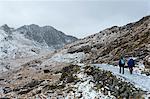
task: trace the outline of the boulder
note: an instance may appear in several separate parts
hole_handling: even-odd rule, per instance
[[[6,94],[12,91],[13,90],[9,87],[5,87],[3,90],[4,94]]]
[[[98,43],[95,44],[91,47],[99,49],[105,45]]]
[[[80,52],[84,52],[83,51],[81,48],[81,47],[76,48],[74,47],[70,48],[69,48],[67,52],[71,54]]]
[[[66,83],[71,83],[75,81],[76,79],[76,78],[72,76],[68,76],[66,80]]]
[[[34,48],[32,48],[31,51],[37,54],[41,53],[40,52],[40,49]]]
[[[50,70],[46,69],[42,71],[44,71],[44,73],[50,73]]]
[[[75,53],[77,49],[73,48],[69,48],[67,52],[71,54]]]
[[[37,80],[32,80],[32,81],[25,85],[24,88],[31,88],[36,86],[40,84],[42,82]]]
[[[97,48],[92,48],[91,51],[92,54],[96,55],[97,53]]]

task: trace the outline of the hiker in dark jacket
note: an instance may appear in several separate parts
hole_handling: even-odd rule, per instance
[[[133,59],[132,58],[127,62],[129,63],[127,63],[129,68],[130,74],[132,74],[133,68],[135,65],[135,63]]]
[[[120,69],[119,68],[119,73],[121,73],[121,67],[123,70],[122,74],[124,74],[124,72],[125,60],[122,56],[119,61],[119,65]]]

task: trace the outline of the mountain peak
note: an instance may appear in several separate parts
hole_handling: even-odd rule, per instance
[[[4,30],[5,32],[10,34],[13,28],[11,28],[6,24],[5,24],[1,26],[0,29]]]
[[[12,29],[6,24],[5,24],[0,27],[2,29]]]
[[[40,27],[40,26],[35,24],[31,24],[26,26],[33,27]]]
[[[25,35],[25,37],[31,40],[38,41],[36,42],[42,43],[46,43],[50,48],[51,46],[57,49],[58,48],[64,47],[63,46],[63,45],[74,41],[78,39],[77,38],[70,36],[69,36],[62,32],[56,29],[51,26],[40,26],[35,24],[31,24],[29,25],[25,25],[15,30],[16,31],[20,33]]]
[[[150,19],[150,15],[144,17],[140,20],[149,20]]]
[[[147,16],[146,16],[141,19],[134,24],[139,25],[140,25],[144,23],[147,24],[149,24],[150,22],[150,15],[149,15]]]
[[[19,28],[40,28],[40,26],[35,24],[31,24],[29,25],[25,25]]]
[[[56,29],[54,27],[50,26],[46,25],[48,26],[44,26],[41,28],[46,29],[51,29],[49,30],[54,29]]]
[[[17,29],[35,29],[33,30],[37,29],[35,30],[39,29],[38,30],[42,29],[47,30],[56,30],[54,27],[50,26],[46,25],[48,26],[40,26],[35,24],[31,24],[29,25],[25,25]]]

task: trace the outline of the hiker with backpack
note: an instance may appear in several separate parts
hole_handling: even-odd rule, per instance
[[[124,73],[125,60],[122,56],[119,61],[119,65],[120,69],[119,68],[119,73],[121,73],[121,67],[123,69],[122,72],[123,75]]]
[[[130,58],[127,64],[128,64],[128,69],[129,67],[130,74],[132,74],[133,68],[135,65],[135,63],[133,59],[131,58]]]

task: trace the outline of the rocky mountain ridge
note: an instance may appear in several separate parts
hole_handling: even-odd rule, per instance
[[[39,26],[34,24],[28,25],[23,26],[17,29],[11,28],[6,24],[4,24],[4,25],[0,27],[0,36],[1,40],[0,45],[1,49],[0,54],[1,52],[1,56],[0,58],[4,58],[8,57],[13,53],[17,53],[15,54],[21,53],[17,56],[22,56],[21,54],[22,52],[25,53],[32,52],[36,54],[38,54],[40,50],[54,50],[60,48],[62,48],[65,44],[70,43],[78,39],[72,36],[66,35],[62,32],[57,30],[54,28],[50,26],[46,26],[42,27]],[[26,56],[26,55],[24,56],[25,58]],[[26,49],[28,50],[25,50]]]
[[[16,31],[20,33],[25,35],[25,37],[31,40],[32,40],[36,41],[40,43],[44,43],[48,45],[50,47],[52,47],[56,49],[61,48],[65,45],[65,44],[70,43],[76,40],[77,40],[77,38],[69,35],[65,35],[63,32],[59,31],[54,28],[50,26],[45,26],[41,27],[37,25],[33,24],[29,25],[25,25],[15,30]]]
[[[150,21],[150,16],[145,16],[147,17],[144,17],[140,20],[136,22],[132,23],[130,23],[121,27],[115,26],[112,27],[99,32],[93,35],[87,37],[71,44],[66,46],[66,49],[68,49],[68,53],[83,52],[87,55],[86,59],[84,60],[83,61],[83,62],[96,63],[105,63],[116,64],[115,61],[116,61],[121,57],[119,56],[123,56],[126,58],[133,57],[137,58],[137,61],[143,61],[144,59],[144,63],[146,67],[150,67],[148,64],[150,63]]]

